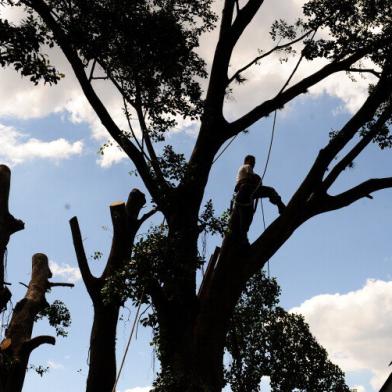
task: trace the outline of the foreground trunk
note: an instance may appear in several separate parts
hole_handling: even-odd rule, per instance
[[[140,226],[154,211],[148,213],[139,219],[138,215],[146,200],[144,194],[137,189],[133,189],[130,193],[127,203],[120,202],[114,203],[110,206],[113,228],[113,235],[110,253],[104,271],[99,278],[93,276],[90,271],[84,249],[83,242],[78,222],[76,217],[72,218],[70,222],[77,259],[83,279],[93,304],[94,312],[94,317],[90,340],[89,367],[86,392],[112,392],[116,379],[116,333],[119,311],[122,304],[120,299],[115,295],[104,297],[102,291],[109,279],[116,278],[117,273],[121,272],[130,257],[135,236]]]
[[[116,350],[116,332],[119,310],[119,306],[105,306],[101,304],[99,305],[94,305],[94,318],[90,343],[90,364],[87,382],[87,392],[99,391],[106,392],[111,392],[116,378],[116,360],[115,356]]]

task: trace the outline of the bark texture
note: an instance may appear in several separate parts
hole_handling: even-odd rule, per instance
[[[1,352],[2,358],[1,386],[4,392],[18,392],[22,391],[24,380],[29,358],[32,351],[40,345],[45,343],[55,345],[55,338],[50,336],[40,336],[32,338],[33,326],[37,315],[48,305],[45,296],[46,292],[50,287],[50,283],[48,280],[52,275],[48,265],[48,258],[43,254],[35,254],[32,259],[32,273],[30,282],[25,297],[16,304],[10,323],[6,331],[5,338],[2,345],[7,348]]]

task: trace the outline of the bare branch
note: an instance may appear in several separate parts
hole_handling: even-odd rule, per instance
[[[289,84],[292,79],[297,71],[304,57],[304,50],[302,50],[301,53],[300,57],[293,70],[289,76],[285,83],[281,89],[278,94],[279,96],[284,91]],[[314,38],[317,32],[317,28],[316,30],[314,30],[311,38],[310,39],[311,42]]]
[[[97,62],[98,61],[94,59],[93,62],[92,67],[91,69],[89,78],[88,79],[90,83],[92,81],[95,68]]]
[[[275,52],[289,47],[301,41],[309,35],[312,31],[309,31],[304,34],[296,39],[292,41],[282,45],[276,45],[275,47],[268,51],[258,56],[250,62],[244,66],[234,73],[232,77],[230,77],[227,84],[229,85],[230,84],[239,77],[241,73],[242,73],[262,59],[269,56],[270,55]]]
[[[373,118],[374,114],[381,103],[385,101],[391,94],[391,83],[389,71],[389,66],[384,71],[383,75],[363,105],[349,121],[345,125],[337,135],[329,142],[327,146],[321,149],[312,167],[302,183],[290,201],[288,205],[303,201],[313,192],[323,190],[322,180],[328,167],[336,156],[365,124]]]
[[[143,133],[143,137],[145,141],[148,153],[150,157],[150,161],[155,173],[158,180],[162,188],[167,190],[169,187],[164,177],[159,164],[159,161],[150,138],[148,129],[147,125],[145,121],[145,117],[143,113],[140,93],[141,92],[137,91],[135,108],[141,128]]]
[[[381,76],[381,72],[379,72],[373,69],[368,69],[356,68],[352,67],[348,69],[348,72],[361,73],[368,73],[372,74],[378,78],[382,77]]]
[[[28,288],[30,287],[26,284],[22,282],[19,282],[19,284],[27,288]]]
[[[366,147],[374,138],[379,132],[381,127],[391,118],[392,112],[392,105],[388,105],[388,106],[383,112],[369,131],[335,166],[328,175],[323,182],[323,189],[327,191],[337,178],[353,161]]]
[[[345,207],[363,198],[368,198],[372,199],[371,193],[384,189],[388,188],[392,188],[392,177],[385,177],[387,178],[370,179],[342,193],[335,196],[326,195],[321,204],[317,213],[335,210]]]
[[[150,212],[144,214],[138,221],[141,226],[143,223],[157,212],[160,210],[157,208],[153,208],[153,209],[149,211]]]
[[[52,287],[68,287],[73,288],[75,285],[72,283],[67,283],[53,282],[49,282],[49,286]]]
[[[95,295],[94,284],[97,279],[92,275],[90,270],[85,252],[81,233],[77,217],[75,216],[69,221],[70,225],[72,234],[73,242],[77,258],[78,265],[84,282],[88,291],[91,297]]]
[[[249,0],[246,4],[239,12],[232,25],[231,31],[232,37],[232,41],[233,47],[258,11],[265,0]]]
[[[342,61],[330,63],[318,71],[300,81],[283,92],[277,95],[272,99],[264,102],[237,120],[229,124],[228,131],[226,137],[229,138],[242,131],[247,128],[260,119],[267,116],[275,110],[282,108],[287,103],[296,97],[307,92],[309,88],[313,86],[322,80],[333,74],[341,71],[345,71],[353,64],[367,54],[368,49],[364,49],[356,52]]]

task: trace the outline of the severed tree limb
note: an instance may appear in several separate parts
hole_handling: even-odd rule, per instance
[[[48,263],[48,259],[46,255],[39,253],[32,256],[32,272],[30,281],[24,298],[16,304],[8,327],[4,336],[10,343],[7,349],[7,354],[11,360],[11,365],[7,372],[3,376],[1,382],[5,392],[21,392],[25,376],[28,361],[32,350],[45,343],[51,344],[55,344],[55,338],[46,336],[31,337],[36,317],[42,309],[47,306],[45,295],[50,286],[49,280],[52,276]]]
[[[135,236],[142,222],[138,217],[140,212],[146,201],[145,195],[137,189],[133,189],[129,195],[127,203],[117,202],[111,204],[110,209],[113,227],[113,235],[110,253],[105,268],[100,278],[94,278],[95,290],[88,290],[94,309],[94,318],[90,338],[90,363],[87,381],[87,392],[94,392],[98,390],[111,391],[115,382],[116,374],[116,357],[115,353],[116,341],[116,334],[119,311],[122,304],[122,297],[110,292],[110,298],[103,294],[102,290],[109,279],[117,279],[117,273],[121,272],[130,258]],[[90,275],[76,218],[72,218],[70,223],[73,232],[75,248],[80,266],[85,269],[81,276]],[[158,307],[162,307],[164,303],[163,291],[157,282],[150,282],[145,288],[145,293],[152,296]],[[151,216],[152,210],[146,215]]]
[[[75,285],[72,283],[53,282],[50,282],[49,285],[51,287],[68,287],[73,288]]]

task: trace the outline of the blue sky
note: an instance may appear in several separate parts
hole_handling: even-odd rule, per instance
[[[11,212],[26,223],[26,229],[12,236],[8,256],[8,281],[12,282],[13,304],[24,295],[25,290],[18,282],[28,282],[32,255],[37,252],[47,253],[57,281],[70,279],[76,283],[74,289],[58,288],[48,296],[50,300],[61,299],[69,306],[73,321],[68,338],[58,338],[56,346],[43,346],[32,354],[31,363],[50,367],[50,371],[42,379],[32,371],[27,374],[25,392],[83,390],[87,373],[88,345],[92,316],[92,306],[78,273],[68,221],[74,215],[78,216],[88,256],[99,250],[107,257],[111,236],[111,226],[108,206],[112,201],[125,200],[132,187],[144,188],[139,178],[130,174],[134,167],[114,145],[102,159],[97,152],[108,137],[81,95],[80,90],[62,56],[55,50],[51,56],[66,75],[64,81],[54,88],[34,87],[11,70],[0,71],[0,160],[12,166]],[[345,209],[315,217],[297,230],[270,262],[271,274],[277,277],[282,289],[281,303],[287,309],[303,313],[316,337],[327,349],[332,360],[346,370],[348,383],[360,392],[376,392],[389,373],[387,365],[392,358],[388,350],[392,343],[392,247],[390,239],[392,220],[391,189],[374,194],[374,200],[364,199]],[[310,94],[298,98],[278,113],[275,138],[269,168],[263,183],[275,187],[285,202],[291,197],[310,167],[317,153],[328,141],[328,133],[342,126],[364,98],[369,80],[360,80],[354,84],[343,75],[338,75],[310,90]],[[257,157],[256,171],[263,172],[272,126],[272,116],[254,125],[248,134],[239,136],[213,167],[205,198],[212,198],[217,214],[228,208],[238,168],[247,153]],[[228,97],[225,114],[231,120],[269,96],[280,86],[292,69],[293,61],[277,66],[277,62],[271,61],[248,72],[249,82]],[[158,366],[149,343],[152,332],[139,327],[137,340],[133,341],[118,391],[144,392],[141,388],[150,386]],[[279,17],[294,18],[303,0],[289,0],[282,8],[267,2],[262,15],[257,16],[255,26],[248,30],[237,48],[232,63],[233,69],[246,63],[260,46],[271,47],[268,39],[260,39],[279,10]],[[338,192],[369,178],[391,176],[392,158],[390,150],[382,151],[371,145],[356,161],[354,167],[343,174],[333,190]],[[183,121],[168,141],[177,150],[189,155],[195,141],[195,125]],[[112,114],[121,125],[121,106],[112,89],[98,83],[97,89]],[[124,309],[124,320],[118,326],[118,354],[122,355],[136,309]],[[209,64],[216,32],[202,42],[200,52]],[[263,229],[261,213],[259,208],[249,234],[254,239]],[[277,216],[276,207],[264,201],[267,224]],[[322,64],[302,64],[296,77],[302,77]],[[33,334],[48,333],[49,328],[46,322],[40,321]],[[103,262],[91,260],[91,268],[97,274],[102,270]],[[207,253],[212,252],[220,239],[208,238]],[[148,222],[140,232],[145,232],[149,226]],[[152,221],[160,221],[157,215]]]
[[[57,162],[45,159],[35,159],[13,166],[10,207],[13,214],[26,222],[26,229],[13,236],[9,247],[8,268],[8,280],[13,283],[14,302],[23,295],[25,289],[16,282],[29,280],[31,254],[42,251],[59,266],[76,268],[68,221],[71,216],[78,215],[88,256],[98,249],[107,256],[111,229],[108,205],[113,201],[125,200],[131,187],[142,187],[138,177],[129,174],[133,166],[126,160],[107,168],[101,168],[97,163],[99,143],[90,140],[87,124],[74,124],[53,114],[48,118],[25,121],[4,119],[3,124],[26,131],[45,142],[58,135],[66,136],[69,141],[83,139],[86,152],[71,158]],[[281,303],[289,310],[321,294],[345,294],[362,290],[368,278],[388,282],[391,275],[392,252],[389,237],[392,215],[390,206],[391,190],[376,193],[374,200],[365,199],[346,209],[314,218],[300,228],[270,262],[271,274],[277,277],[282,289]],[[317,98],[300,98],[284,112],[278,114],[275,140],[265,183],[274,186],[286,202],[307,171],[318,150],[328,139],[328,131],[343,124],[349,113],[332,114],[334,108],[342,103],[336,99],[324,95]],[[91,326],[91,304],[82,283],[79,279],[74,289],[57,288],[49,295],[50,299],[62,299],[70,308],[73,321],[68,338],[59,338],[56,347],[42,347],[33,354],[31,363],[51,366],[50,372],[41,379],[31,371],[27,376],[25,390],[29,392],[36,389],[61,391],[81,390],[85,381],[89,330]],[[244,155],[250,152],[257,157],[256,170],[261,172],[264,165],[273,118],[268,118],[254,126],[249,134],[239,137],[214,165],[205,199],[213,198],[216,211],[220,212],[227,207],[233,187],[236,172]],[[137,341],[133,342],[119,388],[120,391],[137,386],[149,386],[153,376],[153,353],[149,345],[150,331],[140,328]],[[363,179],[379,175],[387,175],[392,162],[390,151],[381,152],[372,146],[348,173],[340,185],[342,189]],[[354,385],[363,385],[367,391],[373,391],[369,383],[373,376],[372,368],[348,372],[348,381]],[[189,153],[195,137],[188,133],[178,133],[169,140],[175,147]],[[134,312],[132,308],[130,322],[119,322],[118,339],[119,355],[123,352]],[[255,237],[262,229],[261,211],[254,219],[250,236]],[[277,215],[275,207],[264,201],[267,223]],[[46,322],[40,322],[35,333],[48,332]],[[91,260],[92,269],[98,273],[103,263]],[[217,239],[208,239],[208,252],[213,250]],[[54,280],[64,279],[70,276],[65,273]],[[382,323],[390,323],[387,315]],[[362,327],[358,316],[358,331]],[[383,345],[390,340],[385,335]]]

